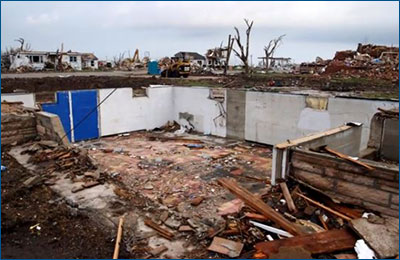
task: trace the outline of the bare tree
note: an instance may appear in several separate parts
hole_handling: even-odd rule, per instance
[[[227,69],[229,65],[229,61],[230,57],[234,42],[235,42],[235,39],[231,39],[231,35],[229,35],[228,40],[227,52],[226,61],[224,68],[224,75],[228,74],[227,73]]]
[[[270,65],[270,63],[269,59],[273,57],[275,51],[282,43],[283,37],[286,35],[284,34],[275,39],[270,40],[267,46],[264,47],[265,55],[265,69],[268,70]]]
[[[233,49],[237,57],[241,60],[243,64],[245,69],[245,73],[248,74],[249,72],[249,66],[248,62],[249,52],[249,47],[250,33],[253,25],[253,21],[250,22],[246,19],[244,19],[245,22],[247,27],[246,32],[246,47],[244,47],[241,41],[239,29],[235,26],[234,28],[236,32],[235,40],[239,48],[240,54],[237,50]]]
[[[114,56],[114,63],[115,67],[119,67],[124,59],[125,53],[124,51],[123,53],[119,53],[119,55],[118,56]]]

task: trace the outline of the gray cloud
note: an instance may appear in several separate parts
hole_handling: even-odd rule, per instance
[[[263,47],[268,40],[283,33],[287,34],[283,44],[276,55],[293,57],[297,61],[312,60],[317,56],[331,58],[336,50],[345,49],[354,49],[357,43],[366,41],[374,43],[398,45],[399,33],[399,2],[393,2],[1,2],[2,50],[7,46],[17,45],[14,39],[23,37],[30,42],[33,48],[40,50],[56,50],[63,42],[66,49],[81,51],[92,51],[102,58],[109,57],[128,50],[132,53],[137,47],[143,52],[148,50],[153,58],[172,55],[178,50],[191,50],[203,53],[209,48],[218,46],[222,41],[226,42],[228,33],[234,34],[233,26],[244,28],[243,17],[255,20],[251,49],[254,60],[263,54]]]

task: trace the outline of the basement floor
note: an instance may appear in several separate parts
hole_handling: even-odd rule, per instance
[[[22,188],[33,191],[39,189],[42,182],[60,197],[45,207],[50,209],[55,206],[64,206],[76,215],[83,216],[102,228],[109,238],[115,238],[119,219],[124,216],[124,232],[120,255],[122,259],[127,256],[135,258],[220,258],[218,254],[208,251],[209,242],[206,238],[220,230],[224,230],[226,225],[226,216],[240,211],[244,203],[218,184],[217,179],[224,177],[231,177],[249,190],[260,195],[266,194],[271,188],[269,178],[271,171],[272,151],[267,146],[224,138],[193,134],[186,134],[177,135],[170,132],[140,131],[77,143],[73,145],[80,150],[74,151],[48,147],[49,143],[45,141],[34,142],[12,147],[8,153],[28,170],[27,177],[23,179]],[[167,239],[145,224],[146,219],[152,219],[155,224],[174,235],[174,239]],[[85,163],[79,160],[82,153],[89,155],[98,170],[82,168]],[[44,220],[38,223],[44,228],[40,236],[42,238],[52,224]],[[114,239],[106,239],[109,248],[113,247]],[[160,254],[151,251],[166,247]],[[104,257],[103,254],[94,253],[93,257]],[[249,243],[249,250],[254,242]]]
[[[134,132],[129,134],[107,137],[79,144],[80,146],[89,150],[89,155],[98,162],[100,168],[123,183],[129,192],[138,192],[155,202],[160,203],[166,207],[177,210],[185,217],[211,218],[219,214],[218,209],[221,204],[235,198],[215,181],[222,177],[233,177],[244,187],[253,192],[263,192],[267,187],[271,170],[272,153],[269,147],[229,139],[193,134],[176,135],[172,133]],[[202,200],[197,206],[192,206]]]

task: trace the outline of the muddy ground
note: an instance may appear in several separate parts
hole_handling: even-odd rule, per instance
[[[2,146],[2,165],[7,165],[7,170],[1,172],[1,202],[1,258],[112,258],[114,246],[114,235],[92,221],[88,221],[88,217],[79,213],[74,214],[66,203],[62,200],[47,185],[37,185],[31,188],[24,187],[22,180],[27,179],[31,174],[3,150]],[[127,258],[127,253],[122,249],[120,253],[120,258]],[[29,228],[38,224],[37,228]]]
[[[379,80],[359,78],[339,78],[308,75],[282,74],[273,73],[269,74],[255,74],[250,76],[240,75],[218,76],[213,77],[205,76],[193,76],[186,79],[171,78],[169,79],[139,75],[123,76],[93,76],[44,77],[26,78],[1,78],[1,93],[7,93],[18,92],[51,93],[62,90],[69,90],[111,88],[123,88],[130,87],[136,89],[145,88],[151,85],[199,86],[231,88],[262,91],[285,92],[287,87],[297,90],[311,89],[332,92],[346,92],[358,96],[372,98],[398,98],[398,81]]]

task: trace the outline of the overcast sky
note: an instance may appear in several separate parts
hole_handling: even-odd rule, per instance
[[[250,49],[253,59],[253,63],[257,63],[257,57],[263,55],[263,47],[269,40],[282,34],[286,34],[282,45],[277,51],[275,56],[291,57],[297,62],[315,60],[316,55],[325,58],[332,58],[336,50],[355,49],[359,42],[399,46],[399,1],[387,2],[259,2],[136,2],[33,2],[7,2],[1,1],[1,46],[3,51],[6,46],[19,46],[14,40],[21,36],[36,50],[55,51],[64,42],[64,49],[85,52],[93,52],[101,59],[110,58],[122,52],[133,54],[135,49],[139,47],[141,58],[146,51],[155,59],[165,56],[170,56],[179,51],[196,51],[203,55],[208,48],[219,46],[222,41],[227,42],[228,35],[234,33],[233,27],[238,26],[244,34],[244,17],[254,21]]]

